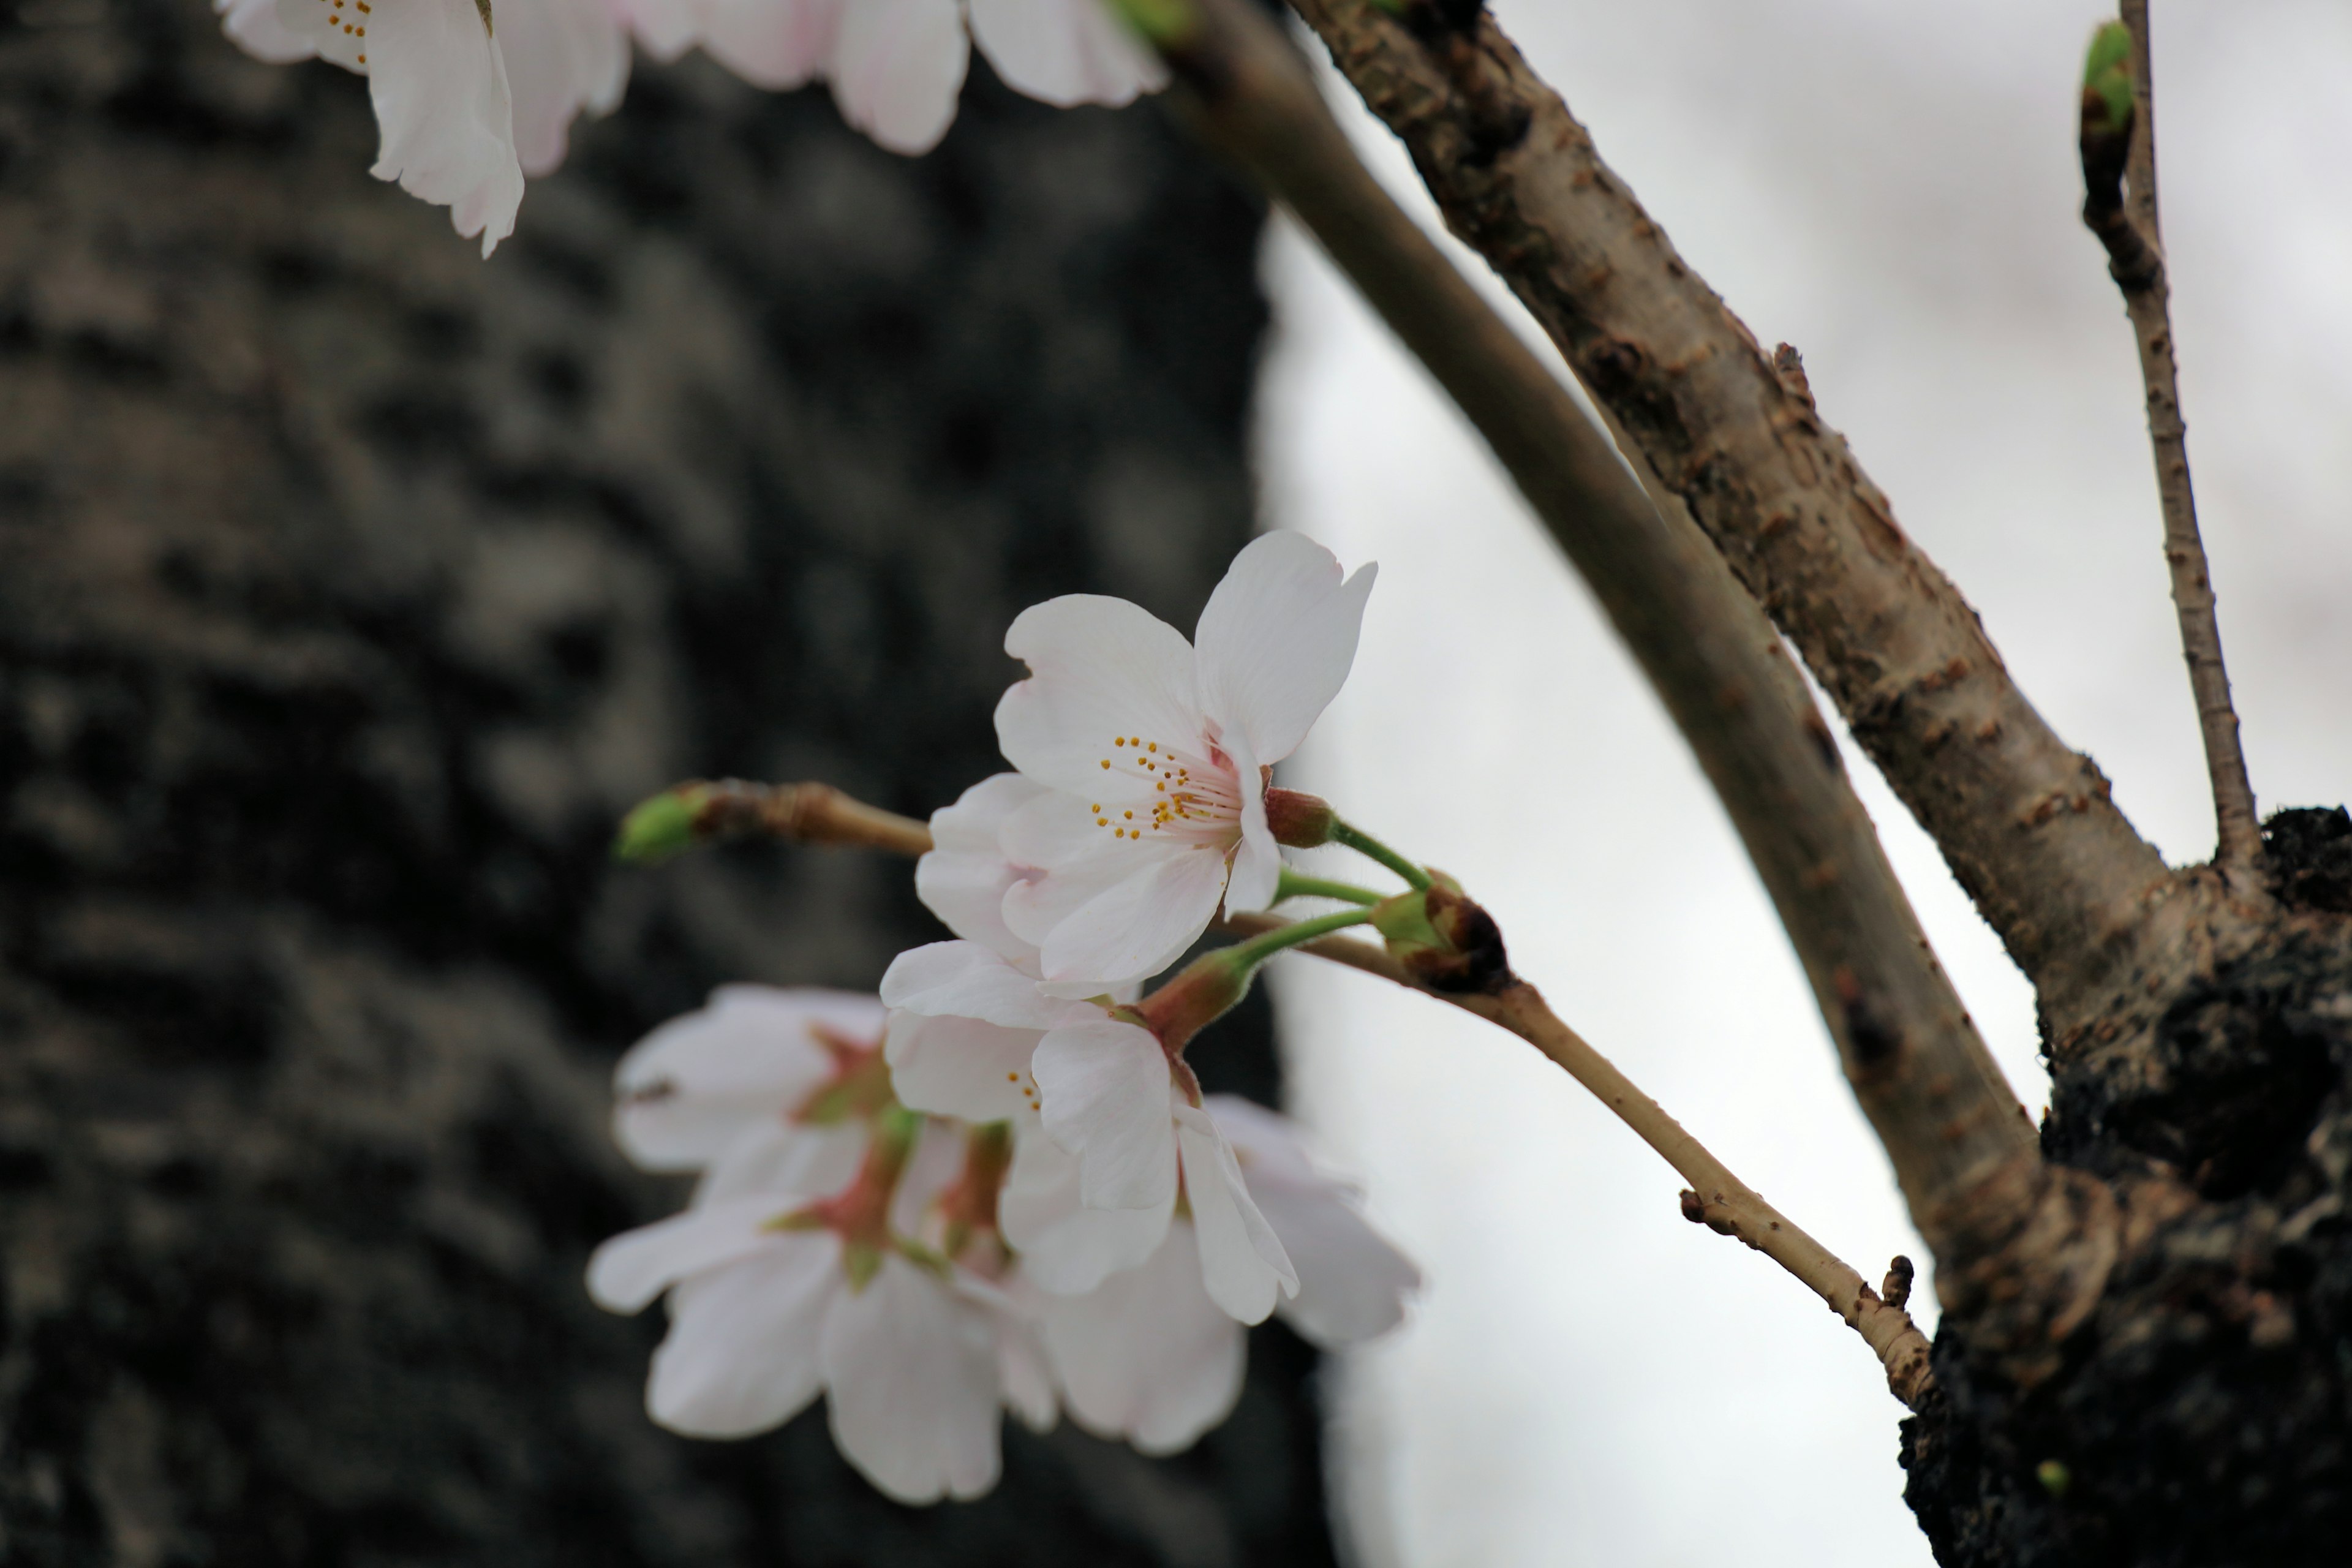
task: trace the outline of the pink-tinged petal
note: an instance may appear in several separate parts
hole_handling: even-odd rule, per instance
[[[868,1124],[854,1119],[823,1126],[775,1121],[764,1123],[743,1135],[706,1169],[691,1200],[697,1207],[748,1196],[767,1195],[783,1208],[798,1208],[839,1192],[856,1177],[869,1139]]]
[[[1295,1125],[1276,1113],[1232,1096],[1212,1096],[1203,1106],[1234,1151],[1252,1194],[1294,1265],[1300,1283],[1297,1297],[1277,1305],[1277,1311],[1303,1335],[1321,1348],[1337,1349],[1385,1332],[1402,1321],[1407,1299],[1419,1289],[1420,1274],[1411,1261],[1375,1232],[1356,1209],[1352,1188],[1320,1173],[1308,1158]]]
[[[1016,773],[1000,773],[969,788],[954,804],[933,814],[930,822],[934,848],[917,862],[916,887],[919,900],[961,938],[979,942],[1014,963],[1034,962],[1035,945],[1020,938],[1007,926],[1003,909],[1006,893],[1024,878],[1028,868],[1010,858],[1001,840],[1008,821],[1016,813],[1047,793],[1044,787]]]
[[[1008,762],[1034,780],[1093,801],[1134,803],[1152,795],[1154,781],[1132,770],[1100,765],[1122,754],[1115,740],[1139,737],[1148,744],[1196,746],[1202,732],[1192,649],[1179,632],[1128,601],[1096,595],[1067,595],[1030,607],[1015,619],[1006,636],[1005,651],[1030,666],[1033,675],[1006,690],[994,717],[1001,748]]]
[[[838,47],[845,8],[844,0],[707,0],[701,40],[707,51],[732,72],[753,85],[771,89],[786,89],[808,83],[822,74]]]
[[[1002,1312],[996,1316],[998,1376],[1003,1406],[1032,1430],[1040,1433],[1050,1431],[1058,1420],[1059,1404],[1049,1363],[1035,1324]]]
[[[1032,879],[1066,868],[1099,866],[1116,868],[1129,863],[1125,856],[1112,856],[1109,851],[1129,847],[1125,838],[1114,838],[1112,827],[1103,824],[1126,820],[1112,814],[1149,808],[1139,797],[1126,806],[1108,799],[1108,793],[1089,798],[1040,786],[1039,794],[1004,818],[998,837],[1006,856],[1028,869]]]
[[[1270,908],[1275,900],[1283,866],[1279,847],[1271,831],[1265,808],[1263,777],[1246,739],[1237,733],[1225,738],[1236,763],[1242,795],[1241,841],[1234,852],[1224,896],[1225,908],[1237,911],[1254,911]]]
[[[831,64],[833,93],[845,120],[887,149],[912,156],[928,151],[939,142],[954,118],[970,50],[958,0],[859,0],[844,12]]]
[[[970,21],[975,41],[1005,82],[1024,94],[1064,108],[1080,103],[1123,104],[1166,83],[1166,70],[1155,53],[1098,0],[970,0]]]
[[[1009,819],[1003,836],[1009,852],[1038,869],[1006,890],[1000,909],[1009,930],[1034,952],[1065,920],[1139,869],[1135,853],[1107,853],[1138,848],[1095,822],[1103,813],[1088,809],[1090,802],[1055,791],[1029,805]],[[1165,850],[1144,850],[1145,854],[1164,854]]]
[[[605,0],[497,0],[495,17],[513,96],[514,137],[519,162],[526,176],[538,177],[552,172],[565,157],[571,123],[581,113],[601,117],[618,104],[625,87],[631,59],[622,23]]]
[[[1242,1323],[1258,1323],[1272,1310],[1278,1294],[1296,1295],[1299,1279],[1282,1245],[1252,1198],[1232,1151],[1205,1114],[1187,1105],[1177,1110],[1177,1133],[1206,1290],[1218,1305]]]
[[[881,998],[887,1007],[933,1016],[955,1016],[974,1018],[1011,1028],[1045,1029],[1068,1015],[1067,1005],[1040,994],[1036,978],[1021,971],[998,953],[977,942],[959,941],[929,944],[899,953],[887,971],[881,985]]]
[[[1197,939],[1213,919],[1225,893],[1226,865],[1213,848],[1181,847],[1163,851],[1149,842],[1129,851],[1139,865],[1139,874],[1122,879],[1058,924],[1045,942],[1041,957],[1045,993],[1064,996],[1094,995],[1116,984],[1147,978],[1167,968]]]
[[[224,33],[246,53],[265,62],[282,64],[315,57],[317,49],[311,41],[289,26],[278,16],[278,0],[215,0],[215,9],[222,17]]]
[[[924,1121],[896,1189],[887,1218],[890,1231],[896,1235],[912,1237],[921,1232],[926,1216],[953,1182],[963,1173],[967,1162],[969,1128],[947,1121],[934,1119]]]
[[[649,1170],[692,1170],[708,1164],[752,1130],[779,1122],[832,1077],[836,1063],[812,1031],[822,1029],[856,1043],[878,1041],[885,1020],[884,1009],[873,995],[808,989],[728,986],[716,991],[707,1007],[666,1023],[629,1050],[615,1068],[614,1138],[634,1162]]]
[[[995,1336],[990,1312],[951,1293],[941,1281],[895,1254],[887,1254],[864,1289],[840,1291],[825,1318],[822,1352],[831,1430],[843,1455],[883,1492],[905,1503],[929,1503],[945,1495],[965,1500],[986,1492],[999,1474],[999,1407]]]
[[[1234,1149],[1254,1193],[1261,1194],[1269,1183],[1293,1186],[1305,1185],[1352,1191],[1352,1186],[1322,1174],[1307,1151],[1300,1127],[1281,1114],[1239,1096],[1220,1094],[1206,1096],[1202,1105],[1219,1132]]]
[[[299,39],[313,53],[357,74],[367,75],[368,39],[359,37],[356,19],[350,23],[351,31],[345,32],[346,22],[330,0],[275,0],[276,30],[268,29],[256,18],[244,25],[264,37],[270,37],[274,47],[290,47],[288,39]]]
[[[1355,655],[1365,605],[1377,572],[1369,564],[1343,582],[1339,566],[1328,551],[1296,532],[1278,531],[1262,536],[1240,552],[1210,599],[1196,627],[1201,707],[1228,734],[1244,735],[1258,763],[1277,763],[1292,753],[1345,681]]]
[[[613,1237],[599,1247],[590,1261],[586,1282],[591,1298],[607,1310],[625,1313],[637,1312],[677,1281],[752,1254],[775,1243],[780,1234],[767,1227],[780,1210],[775,1201],[763,1195],[688,1210],[671,1218]]]
[[[462,237],[480,236],[485,258],[512,231],[524,184],[514,141],[512,98],[504,59],[476,0],[410,0],[374,6],[367,20],[364,58],[381,136],[378,158],[371,172],[431,204],[449,205],[453,226]]]
[[[671,1296],[671,1329],[653,1358],[646,1393],[647,1410],[657,1424],[687,1436],[719,1438],[741,1437],[778,1426],[807,1405],[819,1388],[821,1342],[826,1307],[844,1285],[837,1239],[826,1232],[775,1237],[761,1253],[682,1284]]]
[[[1036,1114],[1036,1087],[1030,1074],[1030,1061],[1042,1032],[1010,1029],[971,1018],[902,1013],[893,1016],[887,1052],[894,1088],[900,1101],[913,1110],[982,1123],[1005,1120],[1033,1120]]]
[[[1386,1333],[1403,1321],[1408,1300],[1421,1288],[1420,1270],[1334,1191],[1276,1188],[1259,1194],[1262,1213],[1285,1247],[1300,1280],[1296,1297],[1277,1304],[1279,1314],[1308,1341],[1323,1349],[1339,1349]]]
[[[1088,1208],[1081,1203],[1080,1162],[1040,1131],[1018,1137],[1013,1162],[999,1199],[998,1217],[1005,1240],[1020,1252],[1022,1273],[1042,1290],[1054,1295],[1082,1295],[1094,1289],[1112,1275],[1140,1265],[1159,1248],[1170,1224],[1174,1204],[1154,1208]]]
[[[1041,1315],[1042,1336],[1074,1421],[1099,1436],[1126,1439],[1145,1454],[1162,1455],[1183,1449],[1231,1411],[1241,1389],[1246,1355],[1244,1330],[1205,1294],[1189,1222],[1178,1221],[1144,1266],[1113,1277],[1089,1296],[1045,1301]]]
[[[639,44],[657,61],[671,62],[701,40],[706,6],[696,0],[615,0],[614,11]]]
[[[1140,1026],[1105,1018],[1066,1026],[1047,1033],[1033,1058],[1032,1071],[1044,1096],[1043,1119],[1047,1134],[1081,1162],[1081,1201],[1093,1208],[1160,1209],[1173,1203],[1177,1176],[1175,1141],[1170,1118],[1171,1078],[1168,1062],[1156,1039]]]

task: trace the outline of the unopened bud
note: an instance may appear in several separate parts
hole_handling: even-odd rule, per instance
[[[1269,788],[1263,794],[1268,826],[1276,841],[1282,846],[1297,848],[1316,847],[1330,842],[1338,818],[1329,803],[1312,794],[1282,788]]]
[[[693,846],[707,792],[702,786],[690,784],[670,789],[642,803],[628,813],[620,826],[613,848],[616,859],[649,863],[666,859]]]
[[[2136,112],[2130,34],[2121,22],[2109,22],[2097,28],[2087,51],[2083,78],[2078,132],[2079,147],[2089,198],[2094,206],[2111,207],[2120,201],[2120,184],[2127,161]]]
[[[1435,991],[1452,994],[1498,992],[1513,981],[1500,929],[1482,907],[1464,894],[1451,879],[1439,877],[1428,889],[1402,893],[1373,906],[1372,923],[1391,952],[1420,983]]]
[[[1153,1034],[1171,1058],[1177,1057],[1195,1034],[1239,1003],[1247,993],[1255,966],[1232,956],[1238,950],[1229,948],[1203,954],[1160,988],[1124,1011]]]

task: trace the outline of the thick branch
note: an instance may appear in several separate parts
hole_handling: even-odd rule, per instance
[[[1990,1218],[1974,1201],[2004,1165],[2037,1160],[2031,1128],[1933,954],[1843,768],[1830,732],[1770,625],[1698,531],[1681,517],[1662,518],[1609,442],[1556,379],[1363,168],[1286,36],[1244,0],[1199,0],[1195,30],[1167,51],[1178,76],[1180,103],[1205,139],[1255,174],[1300,218],[1479,428],[1549,531],[1574,562],[1681,728],[1742,837],[1805,967],[1851,1081],[1894,1165],[1916,1221],[1944,1260],[1969,1250],[1957,1227]]]
[[[1916,1410],[1934,1387],[1927,1341],[1899,1305],[1884,1300],[1861,1276],[1737,1178],[1720,1161],[1555,1015],[1533,987],[1519,980],[1495,995],[1447,994],[1424,988],[1383,947],[1332,935],[1298,945],[1298,950],[1423,992],[1498,1025],[1533,1045],[1582,1084],[1693,1185],[1684,1195],[1685,1215],[1740,1240],[1772,1259],[1818,1295],[1860,1334],[1883,1363],[1892,1394]],[[726,830],[707,837],[763,836],[788,842],[868,846],[914,857],[929,851],[932,839],[925,824],[869,806],[822,784],[763,785],[730,781],[722,786],[693,782],[678,791],[728,792]],[[1226,915],[1220,929],[1243,937],[1265,935],[1293,923],[1270,914]]]
[[[2257,865],[2262,850],[2259,822],[2225,668],[2209,567],[2196,516],[2168,310],[2168,284],[2158,217],[2147,0],[2125,0],[2120,12],[2130,38],[2131,110],[2119,126],[2105,98],[2086,88],[2081,148],[2086,191],[2083,219],[2105,247],[2137,339],[2164,527],[2166,553],[2181,641],[2200,722],[2217,819],[2217,864],[2241,897],[2263,896]]]
[[[2116,810],[2096,766],[2063,745],[2013,683],[1968,605],[1897,527],[1886,501],[1817,412],[1801,382],[1780,376],[1745,328],[1682,259],[1631,193],[1601,160],[1589,135],[1482,8],[1404,0],[1399,16],[1374,0],[1294,0],[1366,101],[1404,141],[1454,231],[1486,257],[1544,326],[1597,400],[1612,409],[1659,479],[1678,497],[1797,647],[1863,745],[1941,848],[1950,867],[2048,1002],[2097,987],[2149,898],[2169,881],[2161,860]]]

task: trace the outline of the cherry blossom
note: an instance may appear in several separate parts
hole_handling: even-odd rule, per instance
[[[1125,1438],[1148,1454],[1181,1450],[1229,1412],[1239,1393],[1246,1352],[1243,1326],[1209,1297],[1190,1219],[1179,1218],[1141,1266],[1111,1276],[1083,1296],[1036,1298],[1040,1333],[1067,1409],[1076,1423],[1099,1436]],[[1300,1290],[1276,1308],[1282,1318],[1318,1348],[1337,1351],[1395,1328],[1420,1280],[1417,1269],[1363,1221],[1349,1189],[1317,1173],[1286,1119],[1234,1096],[1211,1096],[1202,1106],[1234,1147],[1270,1223],[1297,1267]]]
[[[886,1051],[897,1093],[911,1108],[977,1121],[1011,1121],[1018,1142],[1005,1215],[1007,1239],[1035,1258],[1033,1273],[1050,1287],[1079,1291],[1152,1254],[1174,1211],[1181,1180],[1206,1290],[1221,1308],[1243,1322],[1261,1321],[1299,1282],[1283,1248],[1250,1195],[1234,1154],[1201,1106],[1196,1079],[1148,1028],[1097,1004],[1051,997],[1017,964],[975,942],[936,943],[901,954],[885,976],[881,998],[894,1011]]]
[[[1374,567],[1345,576],[1330,553],[1293,531],[1264,535],[1239,553],[1202,614],[1192,643],[1138,606],[1117,598],[1073,595],[1031,607],[1013,621],[1004,646],[1033,672],[1005,693],[995,718],[1004,756],[1044,793],[1009,815],[999,838],[1009,862],[1035,871],[1009,886],[1002,904],[1012,934],[1036,947],[1047,991],[1078,997],[1159,973],[1200,936],[1220,907],[1256,910],[1273,902],[1283,863],[1264,805],[1267,771],[1295,750],[1344,681],[1352,661]]]
[[[615,1070],[614,1137],[626,1155],[648,1171],[704,1171],[701,1201],[759,1191],[830,1192],[853,1176],[866,1146],[867,1119],[889,1099],[888,1076],[878,1052],[886,1014],[873,995],[736,984],[719,989],[705,1008],[664,1024],[625,1055]]]
[[[317,56],[367,78],[380,133],[379,154],[371,173],[432,204],[450,206],[453,225],[462,237],[480,236],[485,258],[511,232],[524,186],[516,143],[514,95],[488,0],[223,0],[224,27],[233,39],[262,59],[284,62]],[[602,0],[509,0],[541,6]]]
[[[745,1436],[785,1422],[824,1392],[835,1446],[878,1489],[906,1503],[979,1496],[992,1487],[1001,1468],[999,1407],[1009,1399],[1027,1417],[1051,1419],[1052,1399],[1034,1337],[1003,1293],[908,1237],[940,1184],[917,1175],[927,1152],[953,1146],[952,1131],[901,1114],[896,1136],[877,1136],[856,1180],[827,1199],[776,1188],[699,1202],[680,1215],[612,1238],[591,1258],[590,1294],[611,1311],[636,1312],[667,1291],[671,1326],[652,1362],[646,1403],[656,1422],[689,1436]]]

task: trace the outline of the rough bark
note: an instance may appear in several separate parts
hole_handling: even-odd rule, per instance
[[[328,67],[268,68],[237,58],[197,0],[53,0],[0,13],[0,1559],[11,1564],[1328,1563],[1309,1354],[1278,1329],[1258,1333],[1242,1410],[1188,1457],[1155,1463],[1074,1434],[1008,1435],[1006,1483],[982,1504],[910,1511],[884,1501],[836,1459],[819,1414],[747,1444],[692,1444],[650,1426],[638,1394],[658,1322],[597,1313],[579,1283],[588,1247],[681,1195],[622,1167],[603,1132],[610,1060],[640,1030],[729,978],[870,986],[896,947],[934,936],[900,862],[849,850],[730,849],[646,873],[606,861],[614,817],[640,795],[689,773],[826,777],[920,813],[990,769],[1003,625],[1022,603],[1072,588],[1121,593],[1187,620],[1249,526],[1243,416],[1263,310],[1253,283],[1257,214],[1146,114],[1057,113],[979,83],[944,150],[908,163],[843,131],[823,96],[768,97],[698,65],[641,73],[617,121],[584,130],[564,174],[532,188],[517,237],[486,267],[434,211],[365,176],[374,138],[361,83]],[[1274,1088],[1265,1016],[1202,1042],[1204,1074],[1265,1098]]]

